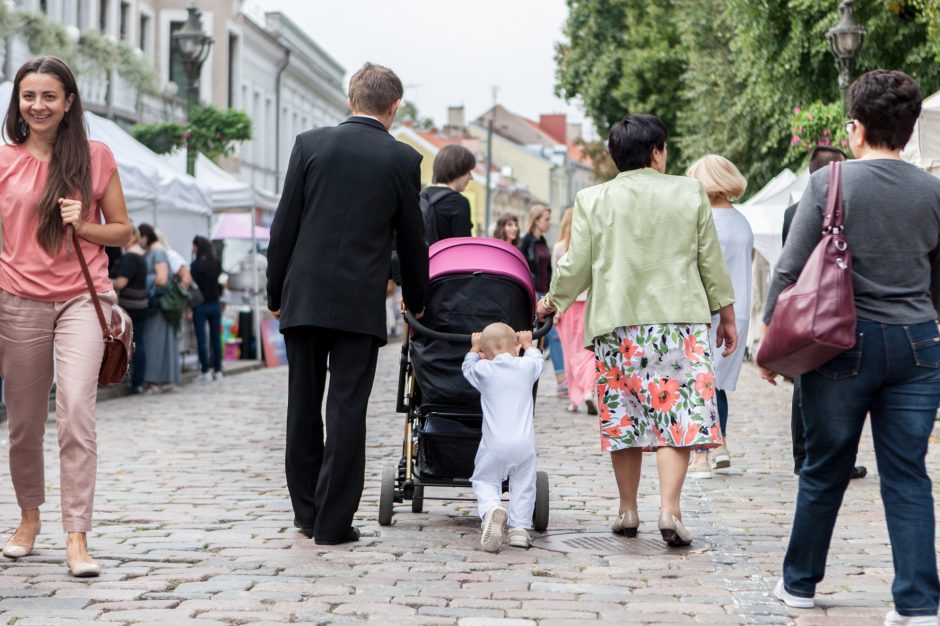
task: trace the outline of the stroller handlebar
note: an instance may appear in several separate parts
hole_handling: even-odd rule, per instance
[[[471,340],[471,334],[465,334],[442,332],[425,327],[413,314],[410,310],[405,310],[405,316],[409,324],[416,334],[428,336],[433,339],[447,341],[457,343],[465,343],[469,344]],[[533,339],[538,339],[543,337],[551,330],[553,323],[553,316],[547,316],[540,324],[533,329]]]

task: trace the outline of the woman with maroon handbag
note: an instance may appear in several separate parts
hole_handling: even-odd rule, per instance
[[[776,596],[792,608],[812,608],[816,586],[823,578],[835,521],[852,472],[865,417],[869,415],[895,569],[893,591],[894,607],[885,618],[885,625],[936,625],[940,595],[935,548],[934,502],[924,460],[940,399],[940,325],[937,320],[940,307],[940,180],[901,160],[900,151],[910,137],[921,109],[921,95],[914,80],[902,72],[878,70],[863,75],[849,89],[849,142],[857,159],[842,166],[843,235],[851,254],[851,274],[857,320],[855,345],[801,377],[807,456],[800,475],[795,518]],[[764,322],[796,324],[802,320],[772,319],[780,291],[796,281],[821,237],[829,184],[829,166],[813,175],[801,201],[769,290]],[[762,367],[762,376],[773,384],[777,374]]]
[[[40,529],[39,506],[44,503],[43,438],[54,372],[56,385],[56,417],[60,452],[62,523],[67,536],[66,557],[70,574],[81,577],[98,575],[100,568],[88,554],[86,534],[91,528],[97,461],[95,423],[96,390],[105,347],[98,315],[69,233],[73,232],[87,262],[88,274],[104,308],[103,319],[109,319],[116,297],[108,277],[105,245],[124,246],[132,233],[115,161],[105,144],[88,141],[76,81],[69,67],[58,58],[46,56],[29,60],[17,71],[3,129],[10,144],[0,148],[0,216],[4,227],[0,263],[0,374],[4,381],[9,430],[11,475],[21,513],[20,525],[1,551],[6,557],[17,558],[31,554]]]

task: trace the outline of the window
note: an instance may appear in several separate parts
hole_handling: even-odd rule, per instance
[[[236,35],[230,34],[228,44],[228,108],[235,108],[235,87],[238,38]]]
[[[131,8],[130,3],[122,1],[120,5],[119,32],[119,38],[123,41],[127,41],[129,34],[128,32],[130,15]]]
[[[39,11],[44,14],[48,16],[48,4],[47,0],[40,0],[39,5]]]
[[[139,49],[145,52],[147,52],[149,41],[150,17],[142,13],[141,12],[139,23]]]
[[[188,85],[183,60],[180,53],[177,49],[175,44],[173,35],[183,27],[186,22],[180,21],[171,21],[169,29],[170,68],[169,75],[169,80],[173,81],[178,87],[178,92],[184,99],[187,97],[186,90]]]
[[[108,24],[109,0],[100,0],[99,11],[99,31],[102,33],[106,33]]]

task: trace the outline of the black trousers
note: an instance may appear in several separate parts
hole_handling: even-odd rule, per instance
[[[284,331],[289,370],[286,458],[286,476],[296,522],[305,528],[312,528],[317,539],[338,541],[347,536],[360,501],[364,482],[366,426],[366,413],[375,373],[379,341],[373,336],[317,327],[295,327]],[[322,410],[328,363],[330,379],[324,415]]]

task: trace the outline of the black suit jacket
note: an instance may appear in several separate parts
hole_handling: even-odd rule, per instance
[[[272,224],[268,253],[267,290],[269,309],[281,311],[280,330],[301,326],[316,326],[377,336],[383,344],[387,341],[385,301],[393,238],[397,240],[404,301],[411,311],[422,312],[428,280],[428,252],[423,240],[423,224],[419,207],[421,156],[414,149],[394,139],[377,119],[353,116],[337,126],[312,130],[298,135],[291,156],[281,199]]]
[[[794,203],[787,208],[784,213],[782,232],[782,239],[784,245],[785,243],[797,208],[799,203]]]

